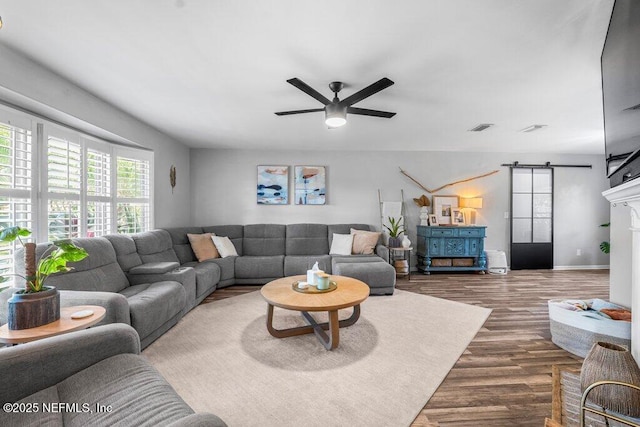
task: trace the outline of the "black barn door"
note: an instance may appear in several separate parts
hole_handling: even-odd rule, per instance
[[[527,269],[553,269],[553,169],[549,167],[511,167],[511,259],[510,268],[514,270]]]

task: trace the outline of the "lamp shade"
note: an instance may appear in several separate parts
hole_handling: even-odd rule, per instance
[[[468,208],[481,209],[483,206],[483,199],[480,197],[477,197],[473,198],[461,198],[460,201],[460,207],[463,208]]]
[[[625,348],[614,344],[603,342],[596,342],[583,361],[580,378],[582,393],[589,386],[595,382],[608,380],[617,381],[640,386],[640,369],[629,351]],[[611,384],[607,384],[593,389],[589,395],[588,400],[605,409],[633,417],[640,417],[640,391]]]
[[[336,103],[326,104],[325,111],[325,121],[326,125],[333,128],[343,126],[346,122],[346,107],[342,107]]]

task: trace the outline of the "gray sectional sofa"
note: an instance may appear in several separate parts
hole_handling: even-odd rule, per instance
[[[75,244],[86,249],[90,256],[74,264],[72,271],[51,276],[47,283],[57,287],[61,293],[61,305],[66,306],[85,304],[103,305],[108,311],[103,323],[125,323],[131,325],[139,334],[143,349],[178,322],[180,318],[218,288],[236,284],[262,284],[284,276],[304,274],[316,260],[323,270],[331,274],[339,274],[361,279],[370,286],[371,294],[392,294],[395,286],[395,270],[388,262],[388,249],[379,243],[374,255],[329,255],[333,233],[349,234],[350,229],[371,230],[366,224],[339,224],[335,225],[313,224],[254,224],[160,229],[133,235],[110,235],[103,237],[73,239]],[[197,234],[210,233],[229,237],[239,256],[219,258],[198,262],[191,248],[187,234]],[[6,323],[7,301],[14,290],[6,290],[0,294],[0,323]],[[51,244],[37,244],[36,254],[38,259]],[[22,255],[18,253],[16,257],[18,272],[21,268]]]

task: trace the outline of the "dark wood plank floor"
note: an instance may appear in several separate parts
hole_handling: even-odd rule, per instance
[[[609,298],[609,270],[561,271],[538,270],[534,271],[511,271],[507,276],[467,274],[434,274],[429,276],[413,274],[411,280],[400,279],[396,288],[408,291],[490,308],[494,311],[436,392],[413,423],[413,427],[454,426],[543,426],[545,417],[551,417],[551,365],[558,364],[579,368],[583,360],[559,348],[550,341],[547,300],[571,298]],[[234,286],[216,291],[205,302],[226,298],[259,289],[259,286]]]

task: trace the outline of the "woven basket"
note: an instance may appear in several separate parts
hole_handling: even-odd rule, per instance
[[[548,304],[550,324],[550,330],[552,337],[552,342],[567,351],[580,357],[584,358],[596,342],[603,341],[630,348],[631,344],[630,335],[630,323],[604,319],[594,319],[582,317],[578,313],[559,308],[553,304],[560,300],[550,300]],[[585,327],[581,329],[575,325],[576,321]]]
[[[581,390],[583,391],[590,385],[598,381],[611,380],[640,386],[640,369],[627,349],[614,344],[603,342],[597,342],[592,348],[585,358],[581,371]],[[594,388],[588,396],[588,400],[593,402],[597,405],[611,411],[633,417],[640,417],[640,392],[636,390],[611,384]]]

